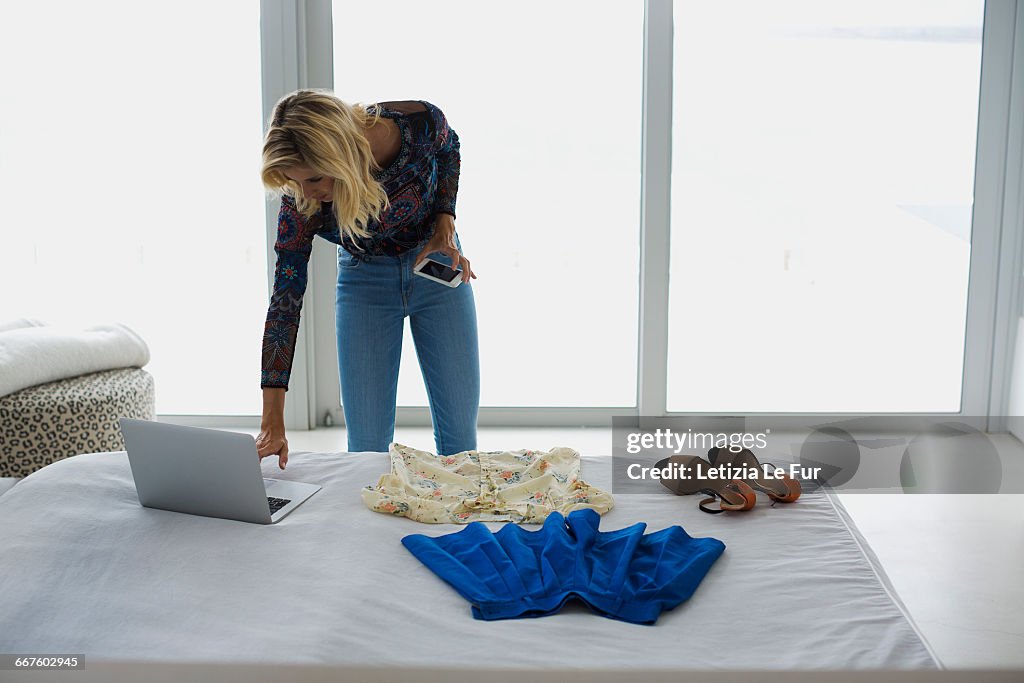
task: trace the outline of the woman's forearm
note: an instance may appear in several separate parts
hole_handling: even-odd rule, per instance
[[[280,387],[265,387],[263,390],[263,402],[262,425],[279,425],[283,426],[284,420],[284,410],[286,390]]]

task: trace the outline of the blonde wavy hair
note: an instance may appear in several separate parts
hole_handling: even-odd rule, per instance
[[[297,208],[303,216],[310,217],[320,209],[321,201],[303,196],[300,185],[283,175],[286,168],[305,165],[317,173],[334,179],[333,208],[341,234],[354,239],[368,237],[367,223],[372,219],[377,219],[390,203],[382,185],[372,177],[372,172],[381,170],[372,156],[370,144],[361,131],[378,123],[381,117],[380,107],[374,107],[371,114],[363,104],[347,104],[326,90],[303,89],[285,96],[276,103],[264,141],[261,177],[265,187],[275,193],[294,196]]]

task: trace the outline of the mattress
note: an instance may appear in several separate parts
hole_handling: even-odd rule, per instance
[[[601,519],[602,532],[645,521],[648,531],[681,524],[691,536],[713,536],[727,546],[691,599],[661,616],[656,625],[638,625],[601,617],[573,602],[551,617],[483,622],[472,618],[469,604],[407,551],[399,541],[409,533],[441,535],[462,529],[460,525],[428,525],[367,510],[359,493],[389,467],[386,453],[291,453],[285,472],[270,457],[262,462],[265,476],[322,484],[322,489],[278,524],[265,526],[144,508],[139,505],[125,453],[83,454],[54,463],[30,475],[0,499],[0,653],[84,653],[87,662],[122,660],[264,664],[310,664],[378,671],[444,667],[455,670],[593,671],[770,670],[927,670],[941,667],[902,606],[871,551],[835,497],[825,490],[809,493],[793,504],[770,507],[763,496],[752,512],[709,515],[697,510],[697,496],[675,496],[655,484],[650,493],[616,494],[616,506]],[[611,457],[584,457],[583,476],[592,485],[611,489]]]

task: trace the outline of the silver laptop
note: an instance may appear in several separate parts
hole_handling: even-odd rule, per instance
[[[276,523],[320,489],[320,485],[264,478],[254,438],[247,434],[122,418],[119,421],[140,503],[144,506],[191,514],[265,524]]]

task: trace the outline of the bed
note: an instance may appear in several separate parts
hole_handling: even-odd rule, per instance
[[[150,664],[154,681],[161,666],[177,664],[218,666],[218,680],[228,680],[232,671],[330,671],[332,680],[472,680],[480,671],[511,680],[602,680],[612,672],[621,672],[620,680],[680,680],[680,673],[695,672],[691,680],[721,680],[721,671],[811,672],[828,670],[934,672],[942,667],[906,613],[876,559],[833,494],[823,490],[807,493],[796,504],[769,506],[763,497],[752,512],[708,515],[697,510],[697,496],[677,497],[657,486],[651,493],[615,495],[616,506],[600,521],[603,532],[646,521],[649,532],[678,523],[693,536],[715,536],[727,547],[692,598],[647,627],[599,617],[577,603],[550,617],[486,622],[472,619],[469,603],[418,561],[399,542],[408,533],[440,535],[461,529],[459,525],[428,525],[369,511],[359,493],[389,467],[386,453],[293,453],[283,473],[271,457],[262,462],[265,476],[319,483],[324,488],[277,525],[262,526],[140,507],[125,452],[77,455],[34,472],[0,498],[0,653],[84,653],[87,667],[113,666],[103,677],[114,681],[118,663]],[[611,489],[611,457],[588,456],[583,459],[583,477],[593,485]],[[51,680],[76,680],[63,671]]]

